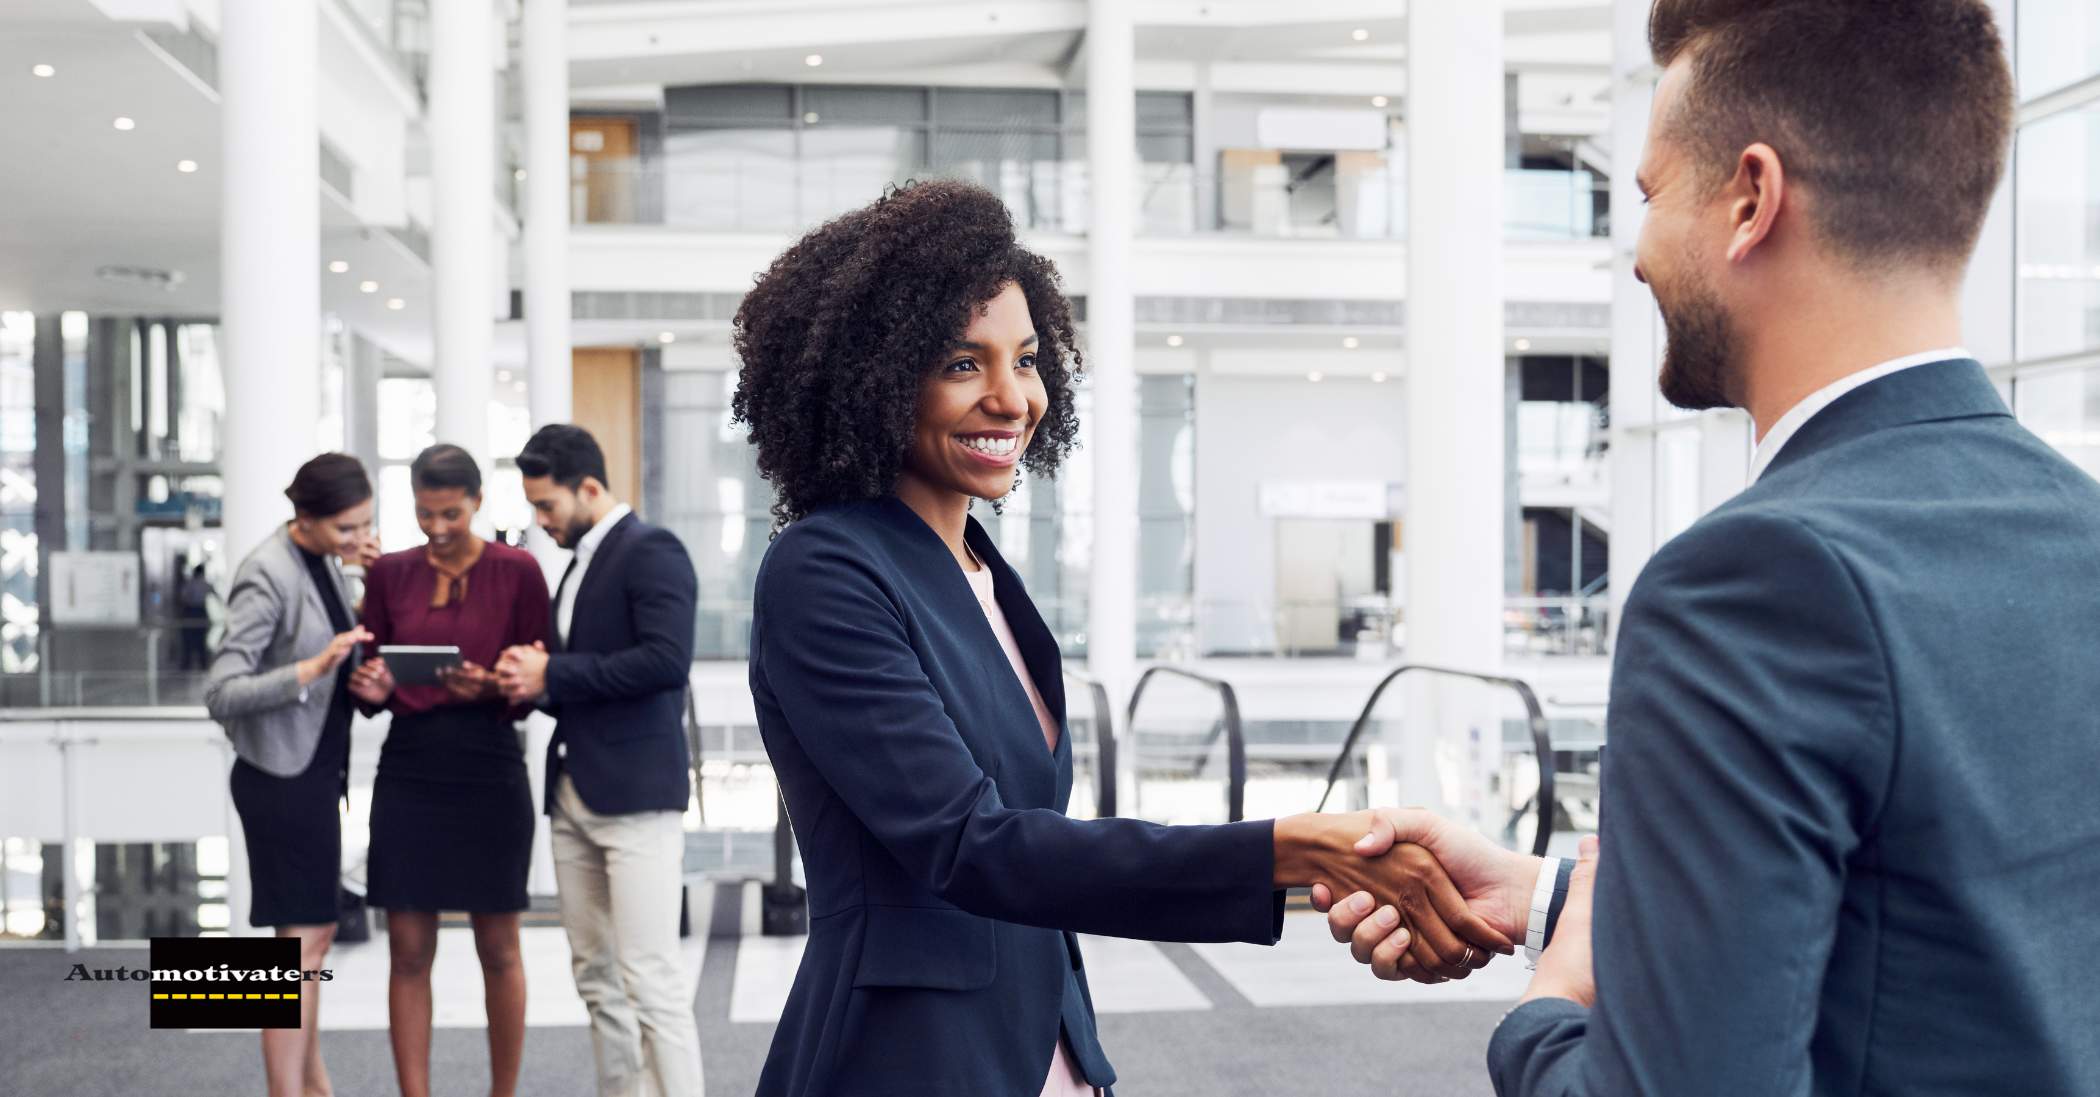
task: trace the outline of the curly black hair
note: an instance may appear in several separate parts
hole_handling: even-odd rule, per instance
[[[967,329],[974,315],[1011,283],[1020,286],[1037,330],[1036,370],[1047,391],[1047,408],[1020,463],[1027,472],[1049,478],[1076,444],[1073,382],[1082,367],[1071,308],[1053,263],[1019,246],[1010,214],[998,197],[977,185],[938,179],[888,189],[879,200],[810,231],[773,262],[746,296],[734,320],[734,344],[742,364],[732,404],[733,421],[747,425],[761,475],[773,485],[775,530],[827,504],[880,497],[893,491],[912,443],[922,381]]]

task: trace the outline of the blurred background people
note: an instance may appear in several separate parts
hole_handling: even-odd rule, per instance
[[[514,724],[526,709],[505,701],[489,669],[507,646],[537,644],[547,635],[549,599],[543,576],[529,553],[478,537],[471,528],[481,503],[482,475],[474,459],[460,446],[440,444],[425,449],[410,466],[417,520],[428,541],[422,546],[382,556],[368,571],[363,620],[375,644],[458,646],[462,661],[436,685],[398,685],[382,658],[369,661],[356,672],[360,700],[393,713],[374,784],[368,869],[369,903],[386,911],[390,950],[389,1019],[398,1082],[404,1097],[426,1097],[430,1090],[431,978],[441,911],[468,912],[484,981],[493,1095],[507,1097],[516,1089],[524,1032],[525,984],[519,957],[519,914],[528,907],[526,882],[535,823],[527,770]]]
[[[178,588],[178,602],[180,629],[179,670],[209,670],[208,634],[211,626],[209,609],[214,593],[206,574],[206,565],[200,562],[194,565],[185,576]]]
[[[360,462],[331,452],[303,464],[286,490],[296,517],[253,549],[237,568],[227,603],[226,633],[209,673],[204,699],[211,717],[224,727],[237,755],[229,782],[245,838],[251,885],[250,923],[300,941],[302,970],[323,968],[337,925],[341,846],[339,801],[346,797],[352,708],[348,682],[358,649],[372,635],[354,622],[340,573],[341,557],[359,555],[371,534],[373,489]],[[262,1030],[262,1048],[270,1097],[332,1092],[317,1040],[320,982],[303,984],[301,1028]]]

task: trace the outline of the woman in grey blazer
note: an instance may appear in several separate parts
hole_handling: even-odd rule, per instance
[[[372,533],[373,491],[361,464],[344,454],[324,454],[302,465],[287,493],[296,517],[254,549],[238,567],[228,598],[225,638],[211,665],[205,695],[207,709],[232,740],[237,757],[229,783],[246,839],[251,883],[250,924],[300,939],[303,969],[322,969],[335,932],[341,840],[338,800],[346,795],[352,697],[349,681],[360,644],[371,639],[357,619],[339,567],[343,558],[364,562],[378,554]],[[263,1055],[271,1097],[331,1091],[316,1039],[319,982],[311,982],[302,993],[302,1028],[262,1030]]]

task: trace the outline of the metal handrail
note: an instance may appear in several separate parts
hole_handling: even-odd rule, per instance
[[[1174,666],[1161,665],[1148,668],[1139,678],[1126,709],[1126,726],[1130,732],[1135,750],[1136,742],[1136,714],[1145,689],[1156,675],[1169,674],[1187,679],[1211,688],[1219,694],[1223,708],[1223,716],[1218,727],[1205,743],[1206,749],[1221,732],[1227,737],[1228,755],[1227,805],[1229,822],[1243,821],[1247,771],[1245,739],[1235,690],[1229,682]]]
[[[1341,773],[1362,733],[1369,724],[1382,695],[1391,683],[1411,672],[1445,675],[1512,689],[1524,702],[1538,769],[1537,809],[1539,818],[1532,851],[1535,856],[1544,856],[1552,831],[1554,804],[1554,766],[1548,726],[1536,694],[1526,682],[1513,678],[1421,664],[1405,664],[1394,669],[1380,680],[1344,740],[1329,773],[1317,810],[1323,812]]]
[[[1086,687],[1089,692],[1095,717],[1097,768],[1096,815],[1102,818],[1115,817],[1117,805],[1117,746],[1114,733],[1111,703],[1105,685],[1089,675],[1068,669],[1063,672],[1067,678]]]

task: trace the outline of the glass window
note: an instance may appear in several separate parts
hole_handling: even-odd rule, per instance
[[[758,565],[770,541],[772,491],[758,474],[753,451],[742,428],[731,422],[729,404],[737,376],[728,370],[665,370],[662,405],[651,413],[663,441],[661,523],[680,537],[693,561],[699,585],[695,659],[738,659],[747,654],[751,597]]]
[[[834,123],[920,125],[927,119],[927,89],[918,88],[819,85],[802,89],[801,107],[805,123]]]
[[[909,179],[925,161],[925,136],[919,129],[872,125],[834,125],[827,122],[806,128],[801,135],[801,158],[797,167],[801,205],[798,213],[803,224],[826,221],[876,200],[888,185]]]
[[[2017,378],[2013,383],[2013,406],[2020,422],[2091,475],[2100,477],[2100,368],[2081,371],[2056,372]]]
[[[796,133],[788,128],[768,129],[699,129],[668,133],[664,146],[664,194],[666,222],[711,231],[792,231],[801,227],[796,208]]]
[[[2016,57],[2020,97],[2026,100],[2100,73],[2100,6],[2089,0],[2019,0],[2016,16]]]
[[[943,89],[936,92],[936,109],[940,125],[961,124],[992,125],[1014,128],[1054,128],[1059,122],[1059,92],[1018,89]]]
[[[2047,119],[2021,130],[2018,140],[2016,219],[2018,235],[2017,356],[2026,361],[2100,348],[2100,104]]]
[[[36,445],[34,354],[36,318],[27,312],[0,312],[0,672],[17,673],[36,669],[38,622],[37,592],[38,542],[35,521],[38,488],[33,464]]]

